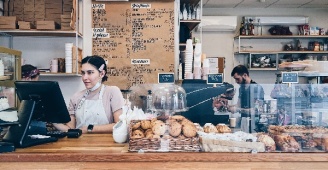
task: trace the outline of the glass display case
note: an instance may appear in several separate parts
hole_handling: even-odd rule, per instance
[[[16,95],[14,86],[14,82],[21,79],[21,51],[19,51],[3,47],[0,46],[0,59],[3,64],[3,74],[4,75],[0,74],[0,105],[2,105],[1,102],[8,102],[10,108],[17,108],[18,101]],[[0,73],[2,72],[0,69]],[[0,68],[1,70],[1,65]]]
[[[328,152],[328,84],[293,84],[261,84],[264,93],[262,98],[251,84],[248,88],[251,90],[245,90],[250,94],[235,94],[235,103],[242,101],[247,95],[250,104],[246,106],[238,105],[233,109],[235,112],[230,114],[230,121],[234,121],[232,126],[232,122],[217,124],[213,124],[209,122],[203,126],[203,131],[198,131],[203,151],[208,152],[301,152]],[[242,96],[240,99],[238,96]]]
[[[171,147],[178,147],[180,151],[191,152],[187,148],[196,146],[196,143],[189,143],[184,140],[198,138],[192,142],[197,142],[201,148],[198,152],[228,152],[251,153],[264,153],[268,152],[275,153],[285,152],[312,153],[310,152],[321,153],[328,152],[328,84],[301,84],[297,83],[275,84],[249,84],[245,86],[225,83],[214,87],[201,81],[195,80],[190,80],[181,84],[181,88],[186,92],[186,103],[188,110],[176,114],[169,119],[168,124],[168,131]],[[130,143],[135,152],[141,148],[145,151],[146,144],[142,141],[155,141],[154,135],[159,129],[152,125],[157,119],[141,120],[142,121],[149,121],[149,128],[153,131],[143,128],[138,128],[134,127],[135,123],[130,124]],[[184,132],[197,131],[197,135],[192,137],[188,137],[188,133]],[[220,107],[226,107],[226,112],[215,112]],[[136,129],[141,136],[132,136]],[[231,96],[227,93],[230,89],[235,89]],[[159,141],[156,146],[161,149],[162,145]],[[173,148],[168,151],[174,151]],[[171,89],[167,86],[167,90]],[[153,90],[158,94],[157,90]],[[176,131],[178,135],[174,135]]]

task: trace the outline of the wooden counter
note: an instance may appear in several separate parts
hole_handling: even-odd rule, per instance
[[[144,153],[128,152],[128,148],[127,144],[118,144],[113,141],[112,135],[106,134],[85,134],[78,138],[61,138],[58,142],[45,144],[22,149],[18,148],[15,152],[0,154],[0,165],[1,169],[7,168],[10,169],[32,169],[36,168],[41,169],[47,168],[56,169],[97,169],[101,168],[112,169],[185,169],[211,169],[215,168],[236,169],[263,169],[267,168],[274,169],[328,169],[328,153],[260,153],[256,154],[246,153],[215,153],[193,152],[168,152]]]

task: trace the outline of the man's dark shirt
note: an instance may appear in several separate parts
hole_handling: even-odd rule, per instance
[[[256,81],[251,80],[250,84],[241,84],[239,89],[239,93],[240,107],[246,109],[255,107],[254,106],[254,104],[256,100],[264,100],[264,92],[263,87],[255,82]],[[246,87],[247,85],[247,89]]]

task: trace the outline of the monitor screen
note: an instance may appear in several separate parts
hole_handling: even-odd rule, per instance
[[[54,81],[16,81],[15,86],[17,95],[20,101],[27,100],[34,100],[36,103],[32,119],[42,121],[54,123],[66,123],[70,121],[70,116],[60,88],[58,82]]]

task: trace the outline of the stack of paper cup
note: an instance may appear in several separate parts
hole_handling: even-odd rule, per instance
[[[65,43],[65,67],[66,73],[72,73],[72,53],[73,43]]]
[[[51,60],[50,69],[52,73],[57,73],[58,71],[58,60],[57,59],[53,59]]]
[[[194,56],[194,64],[193,62],[194,69],[193,73],[194,75],[194,79],[201,79],[201,45],[202,44],[198,43],[195,45]]]
[[[186,44],[185,57],[185,62],[184,77],[188,79],[192,79],[193,75],[192,77],[193,59],[193,50],[192,39],[188,39]]]
[[[203,80],[207,80],[207,76],[209,72],[209,59],[204,59],[203,62],[202,77]]]

